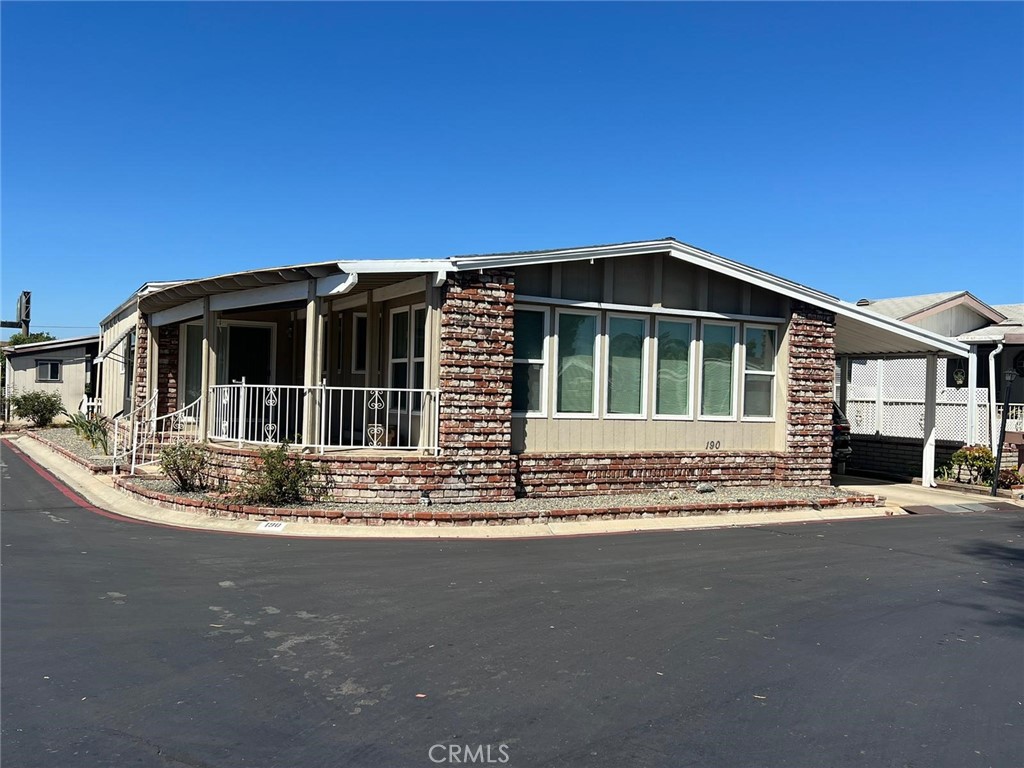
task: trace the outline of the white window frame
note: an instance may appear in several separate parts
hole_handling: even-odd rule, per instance
[[[604,352],[601,363],[601,374],[598,378],[601,384],[601,411],[603,419],[645,421],[648,417],[648,399],[650,358],[650,316],[641,314],[617,312],[605,312],[601,345]],[[643,325],[641,355],[640,412],[626,414],[612,413],[608,410],[610,378],[610,327],[612,318],[620,318],[630,320],[640,320]]]
[[[741,331],[741,326],[739,322],[713,320],[702,320],[699,329],[700,334],[699,353],[699,373],[697,380],[699,390],[696,397],[695,408],[697,420],[702,421],[733,422],[738,420],[739,408],[739,372],[741,371],[739,346],[742,338]],[[731,407],[730,414],[725,416],[705,415],[701,412],[702,408],[704,384],[704,344],[705,330],[706,326],[715,326],[732,327],[734,331],[731,360],[732,364],[731,389]]]
[[[229,320],[219,319],[216,325],[215,334],[222,328],[228,329],[223,348],[218,347],[216,353],[219,360],[222,355],[228,360],[230,345],[230,326],[268,327],[271,331],[270,372],[268,386],[276,384],[277,364],[277,324],[264,321],[236,320]],[[184,394],[186,377],[186,368],[187,326],[194,326],[203,327],[203,320],[194,320],[179,324],[178,369],[179,397]],[[211,370],[212,381],[211,386],[217,386],[217,370]],[[186,407],[189,403],[179,404],[179,407]],[[200,354],[200,366],[202,358]]]
[[[352,374],[366,375],[367,370],[368,361],[364,359],[362,368],[357,368],[358,333],[359,319],[361,318],[364,322],[364,335],[366,335],[364,343],[364,350],[367,357],[369,356],[368,319],[367,312],[354,312],[352,315],[352,343],[350,359],[350,368]]]
[[[419,388],[414,386],[415,382],[414,370],[417,363],[424,364],[424,384],[426,383],[425,356],[416,356],[415,351],[415,315],[417,311],[426,309],[425,302],[413,305],[408,305],[392,308],[389,312],[389,320],[387,329],[388,339],[387,379],[389,389],[398,389],[414,390]],[[395,315],[403,312],[408,314],[406,325],[407,341],[407,356],[403,358],[394,358],[393,353]],[[393,366],[396,362],[400,363],[404,362],[407,366],[407,381],[405,387],[396,387],[393,376]],[[410,407],[410,412],[414,414],[422,412],[422,398],[417,398],[409,394],[411,400]],[[389,409],[393,411],[398,410],[389,397]],[[426,351],[426,338],[424,348],[424,355]]]
[[[534,411],[512,411],[512,417],[547,417],[549,394],[549,369],[548,361],[549,357],[551,333],[551,313],[548,307],[536,305],[517,305],[513,308],[516,313],[520,311],[540,313],[543,318],[543,332],[541,358],[513,358],[513,364],[529,364],[541,366],[540,379],[540,410]]]
[[[695,362],[699,361],[698,352],[698,324],[696,319],[676,316],[656,316],[655,321],[653,341],[652,365],[653,396],[652,419],[656,420],[679,421],[687,421],[691,422],[695,420],[695,394],[697,387],[695,371]],[[686,324],[690,326],[690,340],[688,354],[689,373],[688,386],[687,414],[659,414],[657,408],[657,368],[660,352],[660,334],[659,329],[662,322],[669,322],[679,324]]]
[[[739,379],[740,383],[741,399],[739,412],[741,421],[752,422],[774,422],[776,418],[776,405],[779,345],[780,333],[778,326],[765,324],[745,323],[742,329],[742,368]],[[747,370],[747,356],[746,333],[748,329],[775,331],[775,353],[773,359],[773,367],[771,372]],[[747,374],[771,378],[771,391],[770,396],[771,414],[767,416],[744,416],[746,395],[745,382]]]
[[[44,358],[35,360],[35,379],[36,383],[47,383],[51,384],[58,383],[63,383],[63,361],[59,359]],[[44,364],[48,366],[57,365],[57,374],[56,378],[40,378],[39,373],[39,367]]]
[[[599,419],[599,402],[601,398],[601,378],[600,374],[602,355],[601,311],[585,310],[570,308],[556,308],[555,317],[555,323],[552,335],[554,339],[552,358],[552,410],[554,418],[563,419]],[[559,412],[558,407],[558,366],[560,342],[559,331],[560,318],[563,314],[576,315],[588,315],[595,318],[595,331],[593,355],[594,365],[591,411],[587,412]]]

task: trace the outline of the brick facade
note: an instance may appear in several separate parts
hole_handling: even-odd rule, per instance
[[[162,326],[157,329],[158,336],[157,369],[156,385],[158,394],[157,403],[157,416],[165,415],[174,411],[181,406],[178,402],[179,354],[179,326],[175,324]]]
[[[767,485],[778,481],[783,453],[756,453],[636,452],[608,454],[525,453],[518,456],[519,490],[522,495],[543,497],[628,492],[672,488],[691,487],[700,482],[710,482],[717,486],[740,485]]]
[[[132,410],[138,408],[146,399],[148,395],[148,386],[147,377],[148,367],[149,327],[145,315],[140,312],[136,326],[133,379],[133,389],[134,395],[132,405]]]
[[[826,485],[830,483],[832,441],[832,405],[834,389],[835,343],[836,325],[835,314],[794,300],[788,336],[789,350],[786,427],[786,456],[780,479],[787,485]]]

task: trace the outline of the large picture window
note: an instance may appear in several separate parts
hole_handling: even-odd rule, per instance
[[[746,325],[744,341],[744,380],[743,413],[744,417],[770,419],[773,415],[776,348],[776,329]]]
[[[645,412],[645,342],[647,334],[647,322],[643,318],[609,315],[607,323],[608,345],[607,370],[606,413],[610,416],[639,416]]]
[[[662,416],[690,416],[690,359],[693,336],[693,323],[658,319],[656,329],[656,414]]]
[[[702,367],[701,390],[701,415],[705,417],[730,418],[734,416],[733,400],[734,362],[734,351],[737,330],[735,326],[705,322],[702,326]]]
[[[547,333],[547,312],[543,310],[535,310],[516,307],[514,318],[514,351],[512,397],[513,412],[531,415],[542,415],[545,411],[545,349]]]
[[[560,311],[557,316],[557,360],[556,411],[561,414],[593,414],[595,410],[594,403],[596,366],[597,315]]]

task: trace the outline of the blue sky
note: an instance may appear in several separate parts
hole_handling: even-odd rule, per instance
[[[33,328],[68,337],[86,332],[144,281],[196,277],[262,266],[333,259],[419,257],[546,248],[673,237],[851,300],[965,289],[994,304],[1024,302],[1024,3],[503,4],[2,3],[2,40],[2,315],[10,320],[19,290],[33,291]]]

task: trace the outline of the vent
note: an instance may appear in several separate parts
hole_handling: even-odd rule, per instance
[[[868,306],[872,303],[870,299],[862,298],[857,301],[856,304],[858,306]]]

